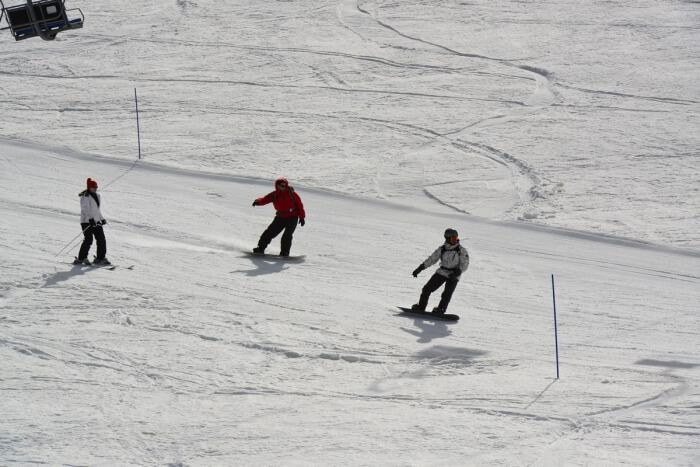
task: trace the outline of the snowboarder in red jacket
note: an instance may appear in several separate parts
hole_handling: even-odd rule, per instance
[[[272,240],[283,231],[284,231],[281,241],[281,247],[280,256],[289,256],[294,232],[298,222],[301,226],[305,226],[305,211],[300,197],[289,184],[287,179],[283,178],[278,178],[275,183],[275,190],[263,197],[257,199],[253,202],[253,206],[260,206],[272,203],[276,211],[276,215],[273,221],[263,233],[258,242],[258,246],[252,250],[256,253],[263,254],[265,250]]]

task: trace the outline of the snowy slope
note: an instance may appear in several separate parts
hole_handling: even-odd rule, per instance
[[[144,153],[155,163],[237,175],[274,178],[282,166],[286,175],[309,186],[382,199],[422,199],[427,194],[459,211],[496,219],[529,221],[700,250],[699,136],[700,84],[696,74],[700,63],[700,3],[674,0],[623,2],[521,2],[478,0],[473,2],[379,1],[352,0],[287,2],[216,1],[212,0],[92,1],[71,0],[68,4],[85,10],[85,29],[60,35],[53,44],[38,40],[15,43],[5,35],[0,46],[0,136],[131,160],[136,151],[133,88],[139,88]]]
[[[0,465],[569,465],[700,465],[699,371],[700,235],[698,33],[700,3],[683,1],[577,2],[275,1],[160,0],[116,2],[68,0],[86,13],[85,29],[61,34],[54,43],[0,37],[0,450]],[[450,310],[463,318],[454,325],[397,316],[395,306],[415,303],[428,271],[415,280],[409,273],[438,246],[445,227],[456,227],[471,254],[471,267],[456,291]],[[297,230],[293,252],[308,255],[302,263],[282,263],[243,256],[272,218],[272,207],[250,207],[278,176],[287,176],[305,201],[309,223]],[[55,256],[79,232],[77,195],[88,176],[98,180],[104,199],[109,256],[118,266],[116,270],[72,268],[76,242]],[[551,274],[556,275],[562,379],[555,381]],[[133,92],[139,90],[144,159],[137,162]]]
[[[1,405],[0,458],[5,466],[44,462],[53,465],[378,465],[692,465],[699,462],[697,304],[700,300],[698,256],[678,251],[511,224],[345,196],[297,186],[309,213],[308,224],[297,232],[294,252],[309,254],[303,264],[244,258],[240,251],[252,246],[272,215],[269,209],[251,207],[249,201],[270,190],[270,182],[227,177],[24,146],[2,145],[0,198],[3,277],[0,317]],[[472,264],[450,307],[463,317],[457,325],[398,317],[394,305],[413,303],[427,274],[415,280],[409,272],[439,244],[443,227],[457,227],[472,254]],[[76,211],[82,171],[92,174],[102,185],[110,257],[121,267],[115,270],[72,268],[67,255],[51,258],[78,231]],[[555,382],[550,276],[557,278],[562,378]]]

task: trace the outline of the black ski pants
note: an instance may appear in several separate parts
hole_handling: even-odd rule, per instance
[[[101,225],[92,226],[88,223],[80,223],[83,230],[84,238],[79,252],[78,259],[82,260],[87,258],[90,249],[93,242],[93,236],[96,241],[97,245],[96,259],[101,260],[105,258],[106,254],[106,241],[103,228]]]
[[[419,302],[420,309],[426,309],[430,295],[438,289],[445,283],[445,287],[439,304],[439,308],[446,310],[457,285],[460,279],[450,277],[450,278],[444,276],[437,273],[435,273],[423,287]]]
[[[274,238],[284,231],[281,241],[281,249],[280,253],[287,256],[290,252],[294,232],[298,222],[298,216],[294,216],[287,218],[275,217],[273,221],[263,233],[260,238],[257,246],[264,250]]]

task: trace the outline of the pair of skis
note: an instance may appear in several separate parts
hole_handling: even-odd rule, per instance
[[[92,263],[88,265],[89,264],[77,263],[79,264],[73,263],[68,263],[74,266],[87,267],[103,268],[111,271],[117,269],[119,265],[108,264],[110,265],[104,264],[96,264]],[[132,266],[124,267],[124,269],[126,269],[133,270],[134,266],[135,265],[130,265]]]

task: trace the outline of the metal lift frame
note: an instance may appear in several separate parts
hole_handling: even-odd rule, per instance
[[[26,0],[26,4],[5,7],[3,0],[0,0],[1,9],[0,14],[0,25],[4,16],[8,25],[0,30],[10,30],[16,41],[22,40],[38,36],[45,40],[53,40],[58,33],[66,30],[83,28],[84,16],[80,8],[65,9],[65,0],[40,0],[36,3],[32,0]],[[81,16],[70,21],[66,14],[70,11],[77,11]],[[15,16],[24,14],[27,19],[18,23],[11,18],[13,12]]]

